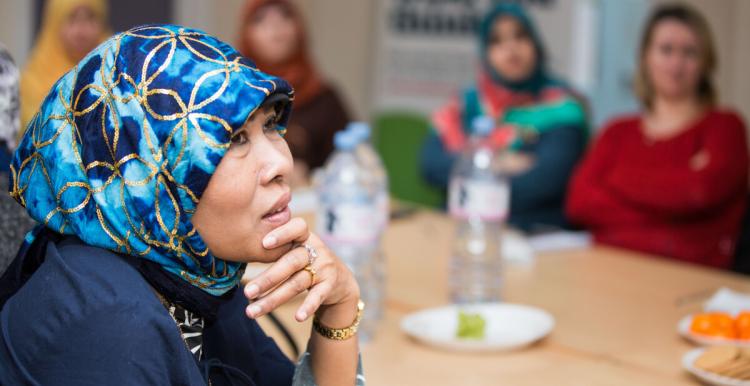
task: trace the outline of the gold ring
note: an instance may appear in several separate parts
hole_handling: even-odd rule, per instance
[[[303,270],[306,271],[310,274],[311,279],[311,283],[308,288],[309,289],[313,287],[316,283],[316,272],[312,265],[308,264],[309,265],[305,266]]]

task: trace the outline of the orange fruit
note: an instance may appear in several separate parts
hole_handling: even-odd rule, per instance
[[[693,317],[690,328],[690,331],[696,334],[703,335],[711,335],[713,324],[710,315],[706,314],[697,314]]]
[[[739,339],[750,340],[750,312],[746,311],[742,311],[735,319],[735,325]]]
[[[716,312],[711,314],[713,321],[715,330],[713,336],[715,336],[730,339],[737,339],[737,332],[734,319],[729,315],[725,313]]]
[[[693,318],[690,328],[691,332],[701,335],[731,339],[737,338],[738,334],[734,320],[729,314],[718,312],[708,313],[696,314]]]

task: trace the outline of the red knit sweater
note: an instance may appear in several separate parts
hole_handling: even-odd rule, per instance
[[[726,268],[731,264],[746,203],[748,188],[748,156],[744,123],[735,113],[713,109],[674,138],[652,141],[643,136],[640,117],[634,116],[616,120],[608,125],[580,165],[571,181],[566,210],[571,220],[590,229],[598,242],[715,267]],[[708,153],[709,161],[703,169],[695,170],[690,166],[691,158],[702,150]]]

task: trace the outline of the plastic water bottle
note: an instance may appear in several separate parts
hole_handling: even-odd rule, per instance
[[[390,200],[388,179],[386,171],[381,158],[375,150],[371,142],[371,126],[365,122],[352,122],[347,126],[346,131],[351,132],[357,141],[355,152],[358,159],[370,174],[374,176],[377,188],[377,193],[376,204],[378,212],[378,225],[379,229],[378,238],[378,247],[376,254],[375,274],[377,279],[377,284],[381,287],[378,292],[384,299],[386,288],[386,257],[382,247],[382,236],[388,224],[390,217]],[[378,314],[372,316],[379,320],[383,318],[381,309],[371,311]]]
[[[382,216],[381,221],[382,230],[386,229],[389,219],[389,211],[390,205],[388,180],[386,171],[381,158],[375,150],[371,142],[371,126],[365,122],[352,122],[347,125],[346,131],[351,132],[358,142],[355,152],[357,156],[369,173],[374,174],[378,188],[378,203],[379,211]]]
[[[473,132],[468,147],[456,162],[451,174],[449,190],[449,211],[456,224],[456,232],[450,267],[449,285],[452,301],[456,303],[468,303],[500,301],[502,292],[501,265],[501,233],[507,216],[509,205],[509,184],[507,178],[502,174],[497,152],[490,148],[485,141],[496,125],[491,118],[483,116],[475,119],[472,123]]]
[[[364,166],[355,153],[359,141],[351,132],[344,131],[335,133],[334,141],[335,150],[328,160],[317,186],[318,206],[316,230],[321,238],[331,250],[344,261],[354,274],[360,286],[362,300],[367,304],[360,327],[359,333],[361,341],[367,341],[372,337],[383,307],[382,285],[377,274],[380,228],[378,206],[378,185],[376,177]]]

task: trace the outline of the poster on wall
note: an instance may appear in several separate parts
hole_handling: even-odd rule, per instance
[[[379,3],[377,60],[374,84],[374,103],[377,111],[414,111],[428,114],[475,80],[478,64],[476,29],[485,13],[497,0],[383,0]],[[576,25],[576,3],[582,0],[519,0],[531,13],[546,44],[551,68],[564,76],[571,75],[571,69],[580,67],[576,62],[582,58],[573,58],[570,52],[574,52],[576,44],[587,44],[591,42],[576,42],[574,36]]]

